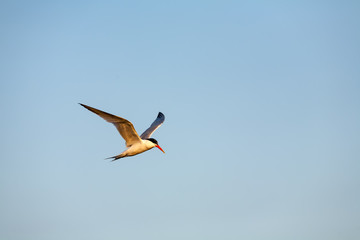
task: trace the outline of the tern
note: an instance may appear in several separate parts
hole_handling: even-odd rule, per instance
[[[121,158],[133,156],[141,153],[156,147],[165,153],[163,149],[159,146],[157,140],[150,138],[154,131],[161,126],[165,119],[164,113],[159,112],[157,117],[150,127],[139,136],[136,131],[132,123],[125,119],[108,113],[86,105],[79,103],[79,104],[87,109],[92,112],[98,115],[102,118],[116,127],[120,134],[125,140],[127,149],[120,154],[106,159],[113,159],[112,162]]]

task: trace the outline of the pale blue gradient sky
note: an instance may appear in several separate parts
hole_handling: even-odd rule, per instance
[[[339,239],[355,240],[360,238],[360,27],[360,4],[356,1],[87,1],[1,1],[0,6],[0,104],[2,112],[0,120],[0,238],[8,240],[117,239],[127,240],[204,239],[300,240]],[[161,110],[166,116],[166,122],[154,135],[167,154],[154,149],[138,156],[111,163],[102,159],[122,152],[124,146],[123,141],[113,126],[79,106],[78,101],[126,118],[133,122],[139,133],[145,130]]]

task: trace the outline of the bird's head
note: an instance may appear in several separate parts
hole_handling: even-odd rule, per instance
[[[163,149],[159,146],[157,140],[153,138],[151,138],[147,139],[147,140],[153,143],[155,148],[156,147],[159,149],[164,153],[165,153]]]

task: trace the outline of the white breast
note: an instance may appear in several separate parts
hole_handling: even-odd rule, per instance
[[[134,144],[124,152],[126,152],[126,155],[131,156],[138,154],[151,149],[156,146],[155,145],[155,144],[150,141],[146,140],[142,140],[142,141],[143,142]]]

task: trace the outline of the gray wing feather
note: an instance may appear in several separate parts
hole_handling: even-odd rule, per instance
[[[141,142],[141,140],[134,127],[132,123],[129,121],[123,118],[116,116],[86,105],[82,104],[79,104],[84,107],[90,111],[98,115],[108,122],[114,124],[114,125],[117,129],[126,142],[126,146],[129,147],[135,143],[140,142]]]
[[[165,117],[163,113],[159,112],[158,116],[157,117],[153,123],[151,125],[145,132],[141,134],[140,138],[143,139],[148,139],[152,135],[155,130],[161,126],[165,119]]]

